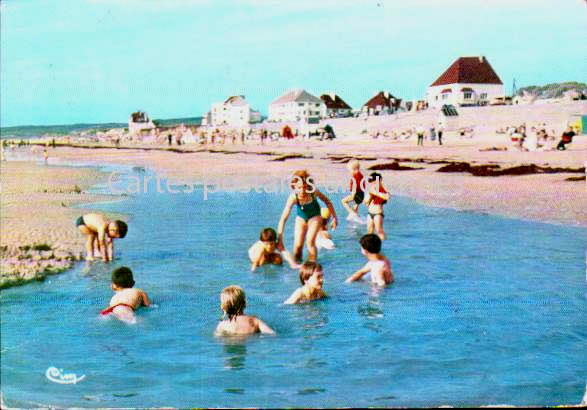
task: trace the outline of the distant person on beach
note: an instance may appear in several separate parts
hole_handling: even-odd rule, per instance
[[[94,253],[94,249],[96,246],[104,262],[108,262],[112,260],[114,255],[113,243],[113,239],[118,238],[124,238],[128,230],[128,226],[125,222],[120,220],[112,221],[108,221],[102,214],[94,213],[90,213],[79,217],[76,221],[76,226],[82,234],[86,236],[86,247],[87,255],[86,260],[91,261],[95,260]]]
[[[168,141],[168,145],[171,146],[172,144],[172,134],[168,134],[168,138],[167,136]]]
[[[331,250],[335,248],[335,245],[328,230],[328,224],[331,216],[329,208],[322,208],[321,210],[322,224],[319,230],[316,241],[316,245],[318,249],[325,248],[323,249]]]
[[[261,231],[259,240],[252,245],[249,249],[248,254],[252,264],[251,271],[255,271],[257,267],[268,264],[277,265],[282,265],[284,258],[294,270],[300,266],[295,263],[294,259],[288,251],[284,250],[283,252],[283,258],[280,253],[276,252],[277,242],[277,235],[274,229],[270,228],[266,228]]]
[[[348,163],[347,168],[350,173],[350,194],[342,199],[342,204],[347,211],[350,217],[358,217],[358,209],[361,203],[363,202],[365,194],[364,193],[365,183],[363,175],[360,170],[360,164],[358,160],[354,159]],[[355,202],[351,207],[348,203]]]
[[[434,141],[436,138],[436,132],[434,127],[431,127],[429,131],[430,141]]]
[[[48,159],[49,157],[48,153],[48,149],[45,147],[43,151],[44,161],[45,165],[49,164],[48,163]]]
[[[444,129],[442,125],[439,125],[437,131],[439,145],[443,145],[442,142],[442,138],[444,130]]]
[[[253,316],[248,316],[243,313],[246,306],[246,296],[244,290],[238,286],[232,285],[223,289],[220,296],[221,308],[224,314],[224,318],[217,326],[215,332],[215,336],[246,335],[258,333],[271,334],[276,334],[270,327],[261,320]]]
[[[381,240],[385,240],[386,238],[383,226],[384,213],[383,212],[383,205],[386,204],[390,197],[382,182],[382,175],[376,172],[370,174],[368,181],[370,184],[368,195],[365,201],[368,208],[368,233],[372,234],[374,231]]]
[[[394,279],[389,260],[385,256],[381,254],[381,240],[377,235],[371,234],[367,234],[362,237],[360,241],[362,255],[365,255],[368,261],[363,267],[348,278],[345,282],[349,283],[360,280],[365,274],[370,273],[372,284],[383,287],[393,282]]]
[[[558,150],[566,150],[566,145],[572,143],[573,137],[576,136],[576,135],[571,126],[568,126],[563,134],[562,133],[561,139],[556,148]]]
[[[296,261],[300,261],[302,257],[304,241],[306,243],[309,261],[315,261],[317,257],[316,238],[322,223],[321,208],[318,202],[318,198],[327,206],[331,213],[333,219],[331,225],[332,229],[336,228],[338,220],[335,210],[330,200],[317,189],[312,178],[306,170],[300,170],[295,172],[290,182],[290,186],[294,192],[289,196],[281,216],[278,226],[278,248],[282,251],[286,250],[283,244],[283,232],[288,218],[294,205],[296,206],[296,213],[294,237],[294,257]]]
[[[136,323],[136,318],[133,312],[142,306],[150,306],[151,303],[147,295],[143,290],[133,287],[135,283],[132,271],[127,267],[120,267],[113,271],[111,289],[116,293],[111,299],[108,308],[101,311],[101,315],[106,316],[112,314],[119,319],[128,323]]]
[[[418,126],[416,130],[417,136],[417,145],[422,145],[423,147],[424,135],[425,131],[423,127],[422,126]]]
[[[296,289],[293,293],[283,304],[295,304],[317,300],[325,298],[326,294],[323,290],[323,270],[320,264],[313,262],[305,262],[301,267],[299,276],[302,287]]]

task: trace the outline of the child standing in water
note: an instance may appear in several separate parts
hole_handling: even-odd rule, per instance
[[[337,225],[337,217],[336,212],[330,200],[316,188],[310,175],[306,170],[301,170],[295,172],[291,180],[291,187],[294,191],[288,198],[280,219],[278,226],[278,248],[282,251],[286,250],[283,244],[283,232],[288,218],[294,205],[296,206],[296,215],[294,237],[294,257],[296,261],[300,261],[302,257],[304,241],[308,250],[308,261],[315,261],[317,257],[316,238],[322,224],[321,209],[317,199],[319,199],[326,204],[333,218],[331,225],[332,229],[335,229]]]
[[[96,245],[105,263],[113,259],[114,252],[113,247],[113,238],[125,238],[128,228],[127,224],[121,220],[109,221],[102,214],[94,213],[90,213],[79,217],[76,221],[76,226],[82,234],[86,236],[86,247],[87,255],[86,260],[90,261],[94,261],[94,245]]]
[[[244,290],[238,286],[231,285],[223,289],[220,296],[221,308],[226,318],[219,323],[215,331],[216,336],[229,335],[246,335],[256,333],[276,334],[271,328],[261,320],[253,316],[248,316],[243,313],[246,306],[246,299]]]
[[[371,234],[367,234],[362,237],[360,241],[362,255],[365,255],[368,261],[363,267],[348,278],[345,282],[349,283],[360,280],[365,274],[370,273],[372,284],[382,287],[393,282],[394,279],[389,260],[385,256],[381,254],[381,240],[377,235]]]
[[[283,262],[282,256],[277,252],[275,252],[277,245],[277,235],[274,229],[270,228],[266,228],[261,231],[259,240],[250,247],[248,252],[251,263],[252,261],[251,271],[254,271],[259,266],[267,264],[281,265]],[[299,268],[288,251],[284,250],[282,253],[284,258],[290,265],[294,269]]]
[[[368,196],[365,202],[368,207],[368,233],[371,234],[375,231],[381,240],[385,240],[386,238],[383,226],[383,220],[384,216],[383,209],[383,205],[386,204],[390,197],[389,194],[382,184],[382,175],[376,172],[370,174],[368,182],[370,183]]]
[[[133,288],[135,283],[132,272],[128,267],[121,267],[113,271],[111,288],[115,293],[111,300],[108,308],[101,311],[101,315],[105,315],[113,314],[119,319],[128,323],[136,323],[136,319],[134,313],[135,310],[142,306],[150,306],[151,303],[146,293],[140,289]]]
[[[347,168],[351,174],[350,183],[350,189],[351,193],[349,195],[342,199],[342,204],[348,212],[350,217],[358,217],[358,209],[364,198],[364,188],[365,184],[363,175],[360,170],[360,164],[358,160],[354,159],[348,163]],[[353,202],[352,208],[348,203]]]
[[[313,262],[305,262],[301,267],[299,276],[302,287],[298,288],[283,304],[295,304],[310,301],[322,299],[326,297],[326,295],[322,288],[323,284],[323,272],[322,267],[320,264]]]

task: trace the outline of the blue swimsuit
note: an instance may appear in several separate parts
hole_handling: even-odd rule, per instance
[[[297,215],[303,219],[307,222],[312,218],[316,216],[321,216],[321,209],[319,204],[315,196],[312,196],[313,200],[309,203],[304,205],[300,204],[298,196],[296,196]]]

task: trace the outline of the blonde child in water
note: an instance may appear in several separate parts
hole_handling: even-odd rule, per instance
[[[277,235],[274,229],[270,228],[266,228],[261,231],[259,240],[250,247],[248,252],[249,258],[252,264],[251,271],[255,271],[258,266],[268,264],[281,265],[284,259],[288,262],[293,269],[299,268],[299,265],[295,263],[290,253],[285,250],[282,252],[283,256],[283,260],[280,253],[276,252],[277,242]]]
[[[86,236],[86,247],[87,255],[86,260],[91,261],[95,260],[94,253],[94,249],[97,248],[104,262],[108,262],[113,259],[114,254],[113,243],[113,239],[118,238],[124,238],[128,230],[128,226],[125,222],[120,220],[112,221],[107,220],[104,215],[96,213],[90,213],[79,217],[76,221],[76,226],[82,234]]]
[[[322,201],[329,209],[333,219],[331,225],[332,229],[335,229],[338,221],[336,212],[330,200],[322,193],[317,189],[312,178],[306,170],[301,170],[295,172],[291,180],[290,185],[293,191],[288,198],[278,224],[278,247],[281,251],[285,250],[283,243],[283,232],[287,221],[294,206],[296,207],[296,213],[294,237],[294,247],[293,251],[295,260],[300,261],[302,257],[304,241],[308,251],[308,260],[313,261],[317,260],[317,254],[316,239],[322,224],[321,208],[319,204],[318,199]]]
[[[365,183],[363,175],[360,170],[360,164],[358,160],[354,159],[347,164],[347,167],[350,173],[350,194],[342,199],[342,204],[347,211],[350,218],[354,218],[358,217],[358,209],[364,199],[365,194],[364,193]],[[349,205],[352,201],[352,207]]]
[[[257,333],[276,334],[270,327],[257,317],[245,315],[244,310],[246,306],[246,298],[244,290],[238,286],[232,285],[223,289],[220,296],[220,305],[225,317],[217,326],[215,333],[217,336],[228,335],[245,335]]]
[[[322,266],[317,263],[308,261],[302,265],[299,276],[302,287],[298,288],[283,304],[295,304],[310,301],[322,299],[326,297],[326,295],[322,288],[323,284],[323,273]]]
[[[115,294],[110,301],[109,307],[101,311],[101,315],[105,316],[112,314],[119,319],[128,323],[135,323],[136,319],[134,313],[135,310],[142,306],[150,306],[151,303],[146,293],[142,289],[133,288],[135,283],[132,272],[128,267],[121,267],[113,271],[112,276],[112,282],[111,287]]]
[[[360,280],[365,275],[369,272],[372,284],[383,287],[393,282],[394,280],[390,262],[385,256],[381,254],[381,240],[376,234],[367,234],[362,237],[360,241],[362,255],[365,255],[368,261],[363,267],[348,278],[345,282],[349,283]]]
[[[335,245],[328,230],[328,223],[330,219],[330,210],[327,208],[322,208],[321,211],[322,220],[322,224],[320,228],[316,239],[316,243],[317,249],[323,248],[329,250],[333,250],[335,247]]]

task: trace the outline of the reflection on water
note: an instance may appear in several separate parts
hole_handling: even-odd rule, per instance
[[[247,336],[234,336],[230,337],[221,337],[223,347],[225,362],[225,369],[236,370],[240,370],[244,369],[247,352],[246,342]]]

